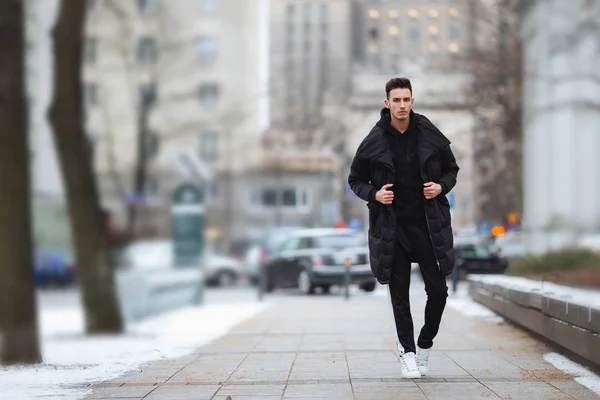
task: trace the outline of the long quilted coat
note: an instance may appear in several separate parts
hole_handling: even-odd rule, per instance
[[[391,278],[397,225],[396,218],[392,205],[383,205],[374,199],[375,192],[386,184],[394,182],[395,174],[392,152],[384,135],[389,135],[380,124],[377,124],[359,146],[352,163],[348,181],[351,188],[356,195],[367,202],[369,210],[369,244],[371,268],[374,276],[382,284],[388,284]],[[449,275],[454,267],[455,255],[449,203],[445,195],[455,186],[459,168],[450,147],[450,141],[424,116],[411,111],[411,117],[414,121],[418,132],[418,155],[423,181],[439,183],[442,187],[442,193],[432,200],[424,200],[427,225],[440,271],[445,275]],[[383,108],[381,118],[389,118],[389,109]]]

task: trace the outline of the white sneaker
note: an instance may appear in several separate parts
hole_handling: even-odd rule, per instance
[[[417,348],[416,361],[416,365],[421,375],[422,376],[426,376],[428,373],[428,361],[429,357],[430,349],[422,349],[418,347]]]
[[[401,353],[399,356],[401,367],[401,374],[403,378],[410,379],[414,379],[422,377],[416,365],[416,358],[415,353],[411,352],[409,353]]]

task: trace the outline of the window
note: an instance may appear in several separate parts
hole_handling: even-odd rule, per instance
[[[305,18],[309,18],[311,14],[311,4],[304,4],[304,16]]]
[[[410,28],[409,31],[409,37],[413,40],[418,40],[420,37],[420,32],[418,28]]]
[[[458,40],[460,35],[460,31],[459,31],[458,27],[453,26],[449,28],[449,38],[452,40]]]
[[[417,9],[412,8],[410,9],[409,9],[407,13],[410,18],[417,18],[419,17],[419,13]]]
[[[199,13],[204,14],[213,14],[217,12],[219,8],[219,0],[197,0],[198,9]]]
[[[206,108],[214,108],[217,106],[219,97],[219,88],[217,84],[211,83],[203,84],[200,88],[199,94],[201,105]]]
[[[430,9],[429,11],[429,15],[431,18],[435,18],[439,17],[439,11],[436,9]]]
[[[392,9],[388,11],[388,16],[391,18],[398,18],[399,14],[397,10],[396,9]]]
[[[453,7],[448,10],[448,11],[451,16],[455,17],[459,15],[459,12],[457,8]]]
[[[94,64],[96,63],[97,55],[97,39],[93,38],[89,38],[85,40],[85,42],[83,52],[83,56],[85,63],[90,64]]]
[[[94,83],[85,83],[83,87],[83,96],[84,104],[88,106],[92,106],[97,105],[98,101],[98,92],[97,85]]]
[[[293,18],[295,13],[295,6],[293,4],[289,4],[287,7],[287,17],[289,18]]]
[[[399,30],[397,26],[393,25],[388,27],[388,33],[393,36],[395,36],[399,34]]]
[[[351,247],[362,246],[366,245],[364,236],[356,234],[345,234],[341,235],[332,235],[320,236],[316,238],[317,247],[322,248],[336,248]]]
[[[158,51],[155,39],[147,37],[144,37],[139,40],[138,47],[138,61],[141,63],[155,63],[158,57]]]
[[[157,12],[158,6],[158,0],[138,0],[138,5],[140,12],[144,15],[149,15],[154,14]]]
[[[428,46],[428,49],[430,53],[436,53],[438,51],[438,47],[436,43],[431,42]]]
[[[311,33],[311,24],[309,22],[305,22],[304,25],[304,33],[307,35]]]
[[[311,42],[307,41],[305,41],[304,44],[304,51],[305,53],[309,53],[311,50],[312,46]]]
[[[448,47],[448,50],[453,53],[455,53],[459,51],[459,45],[456,43],[450,43]]]
[[[368,12],[369,19],[370,18],[375,19],[380,17],[380,13],[379,12],[377,9],[370,9]]]
[[[146,104],[150,105],[155,101],[156,97],[156,85],[153,83],[144,83],[139,86],[138,92],[139,100],[139,104]]]
[[[321,22],[321,33],[324,35],[328,33],[328,24],[327,22],[323,22],[322,24]]]
[[[329,5],[327,4],[322,4],[321,6],[321,10],[320,14],[322,19],[324,19],[328,18],[329,14]]]
[[[289,187],[285,188],[265,188],[256,190],[251,193],[251,204],[256,207],[266,209],[273,209],[279,207],[283,207],[289,209],[300,209],[308,206],[308,194],[306,189]]]
[[[287,23],[287,31],[288,35],[292,36],[294,34],[295,28],[293,23]]]
[[[214,161],[218,159],[219,152],[218,145],[218,132],[210,130],[212,131],[205,131],[200,134],[199,154],[202,160],[207,161]]]
[[[215,37],[209,36],[199,37],[198,44],[198,55],[201,63],[206,64],[211,64],[217,61],[218,55],[218,39]]]
[[[286,50],[288,54],[293,54],[295,50],[294,42],[290,41],[288,41],[286,45]]]
[[[437,26],[433,25],[431,26],[429,26],[428,30],[431,35],[438,35],[439,33],[439,28]]]

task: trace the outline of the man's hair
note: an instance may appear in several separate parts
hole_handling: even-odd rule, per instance
[[[388,81],[385,88],[386,93],[386,97],[389,101],[389,96],[390,92],[394,89],[401,88],[406,88],[410,90],[412,97],[412,87],[411,83],[409,79],[405,77],[397,77],[399,78],[394,78]]]

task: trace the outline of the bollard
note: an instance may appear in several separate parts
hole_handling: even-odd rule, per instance
[[[259,281],[257,287],[258,285],[258,300],[261,301],[263,300],[264,294],[266,287],[266,274],[265,270],[264,265],[260,265],[259,268]]]
[[[348,300],[350,297],[350,270],[352,263],[350,259],[346,259],[345,262],[345,273],[344,277],[345,291],[345,298]]]

